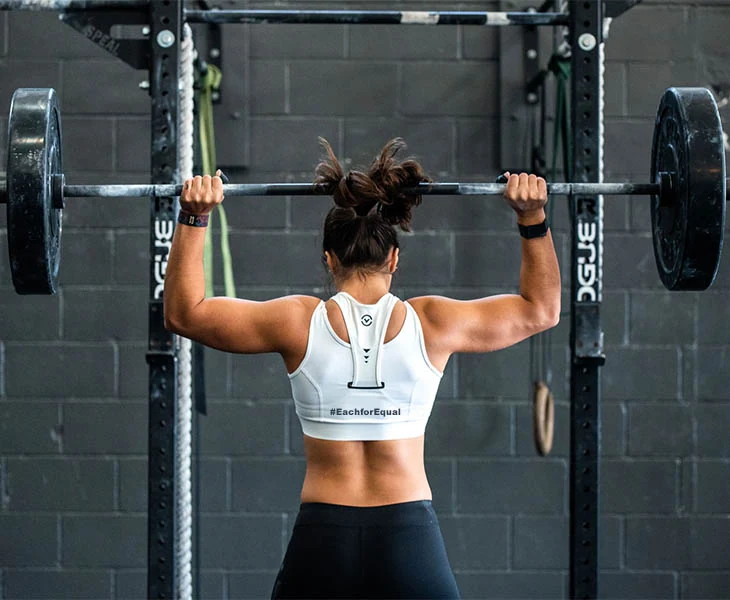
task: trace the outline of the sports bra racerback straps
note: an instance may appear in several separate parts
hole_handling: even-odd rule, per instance
[[[392,312],[399,299],[390,293],[385,295],[375,304],[369,305],[360,303],[351,296],[345,292],[339,292],[331,298],[340,306],[345,323],[349,338],[353,364],[353,380],[348,383],[348,388],[357,389],[383,389],[386,383],[381,380],[381,352],[386,332]]]

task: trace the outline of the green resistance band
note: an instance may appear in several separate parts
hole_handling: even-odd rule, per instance
[[[222,72],[216,66],[208,64],[205,74],[201,75],[199,101],[199,136],[201,151],[202,170],[204,174],[213,175],[217,165],[212,98],[212,92],[219,89],[222,78]],[[224,292],[226,296],[236,297],[230,248],[228,222],[225,210],[222,205],[218,205],[217,210],[212,214],[206,234],[204,253],[204,265],[206,284],[206,297],[214,296],[213,244],[212,223],[213,214],[217,213],[220,218],[220,242],[224,282]]]

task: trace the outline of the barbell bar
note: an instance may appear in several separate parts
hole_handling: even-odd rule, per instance
[[[112,198],[149,197],[167,197],[180,196],[183,184],[66,184],[63,175],[52,175],[52,187],[62,186],[62,194],[55,193],[53,201],[55,208],[65,208],[65,198],[76,197]],[[661,194],[662,183],[547,183],[548,193],[554,195],[644,195]],[[308,183],[256,183],[252,184],[223,184],[225,196],[296,196],[327,195],[327,191],[321,186]],[[423,184],[404,190],[405,194],[478,196],[493,195],[502,195],[506,189],[506,185],[501,183],[478,183],[436,182]],[[6,181],[0,180],[0,204],[7,202]]]
[[[722,246],[728,185],[725,173],[724,138],[717,105],[711,92],[703,88],[670,88],[663,95],[656,118],[651,158],[650,183],[549,183],[548,192],[555,195],[647,195],[651,197],[652,238],[660,279],[670,290],[701,290],[709,287],[717,274]],[[7,202],[9,251],[13,282],[19,294],[51,294],[56,292],[60,257],[61,213],[67,197],[171,197],[180,195],[183,184],[91,185],[66,185],[62,165],[61,117],[55,90],[47,88],[20,88],[13,96],[8,123],[8,161],[5,181],[0,181],[0,202]],[[326,190],[311,183],[224,184],[224,193],[228,196],[323,195]],[[413,193],[449,195],[502,195],[507,187],[502,183],[437,183],[423,183],[409,191]]]

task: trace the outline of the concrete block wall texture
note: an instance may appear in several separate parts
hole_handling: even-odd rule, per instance
[[[65,212],[61,290],[55,298],[19,297],[13,293],[7,257],[0,259],[0,598],[140,598],[145,596],[147,387],[146,351],[149,208],[145,200],[78,200]],[[661,288],[653,263],[646,199],[607,199],[604,316],[608,358],[603,373],[601,598],[728,598],[730,594],[730,438],[728,260],[710,292],[672,295]],[[219,159],[240,181],[307,180],[318,158],[317,136],[326,136],[349,165],[367,160],[390,136],[401,135],[437,179],[491,179],[498,170],[499,143],[522,143],[498,138],[498,31],[487,28],[228,26],[224,27],[224,102],[216,110]],[[532,448],[528,343],[491,355],[454,357],[447,370],[427,433],[426,463],[451,561],[465,598],[561,598],[567,595],[568,543],[568,318],[552,336],[557,406],[556,445],[550,458],[538,458]],[[202,598],[267,598],[292,528],[304,466],[301,437],[282,364],[273,356],[236,356],[207,351],[208,416],[199,418],[200,484],[197,495]],[[70,182],[143,182],[149,177],[149,99],[137,86],[145,76],[112,59],[46,13],[0,13],[0,114],[6,112],[12,91],[19,86],[56,86],[62,103],[67,174]],[[648,0],[613,23],[606,51],[606,179],[647,178],[654,108],[668,85],[710,86],[722,102],[730,93],[727,41],[730,3]],[[435,292],[463,298],[517,289],[519,242],[511,213],[495,198],[428,198],[416,214],[415,234],[403,237],[403,263],[395,291],[404,296]],[[287,293],[327,294],[330,289],[319,263],[318,239],[326,198],[232,199],[227,200],[238,294],[260,300]],[[563,272],[568,273],[569,240],[564,199],[558,197],[553,227]],[[355,3],[323,0],[311,7],[424,7],[416,1]],[[443,2],[438,8],[485,10],[485,2]],[[5,216],[1,216],[0,246],[6,243]],[[4,143],[7,119],[0,116],[0,142]]]

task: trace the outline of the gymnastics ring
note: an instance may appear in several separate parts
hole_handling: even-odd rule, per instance
[[[547,456],[550,452],[552,448],[554,437],[554,398],[552,393],[546,384],[540,380],[535,383],[533,406],[533,431],[535,444],[537,452],[542,456]]]

